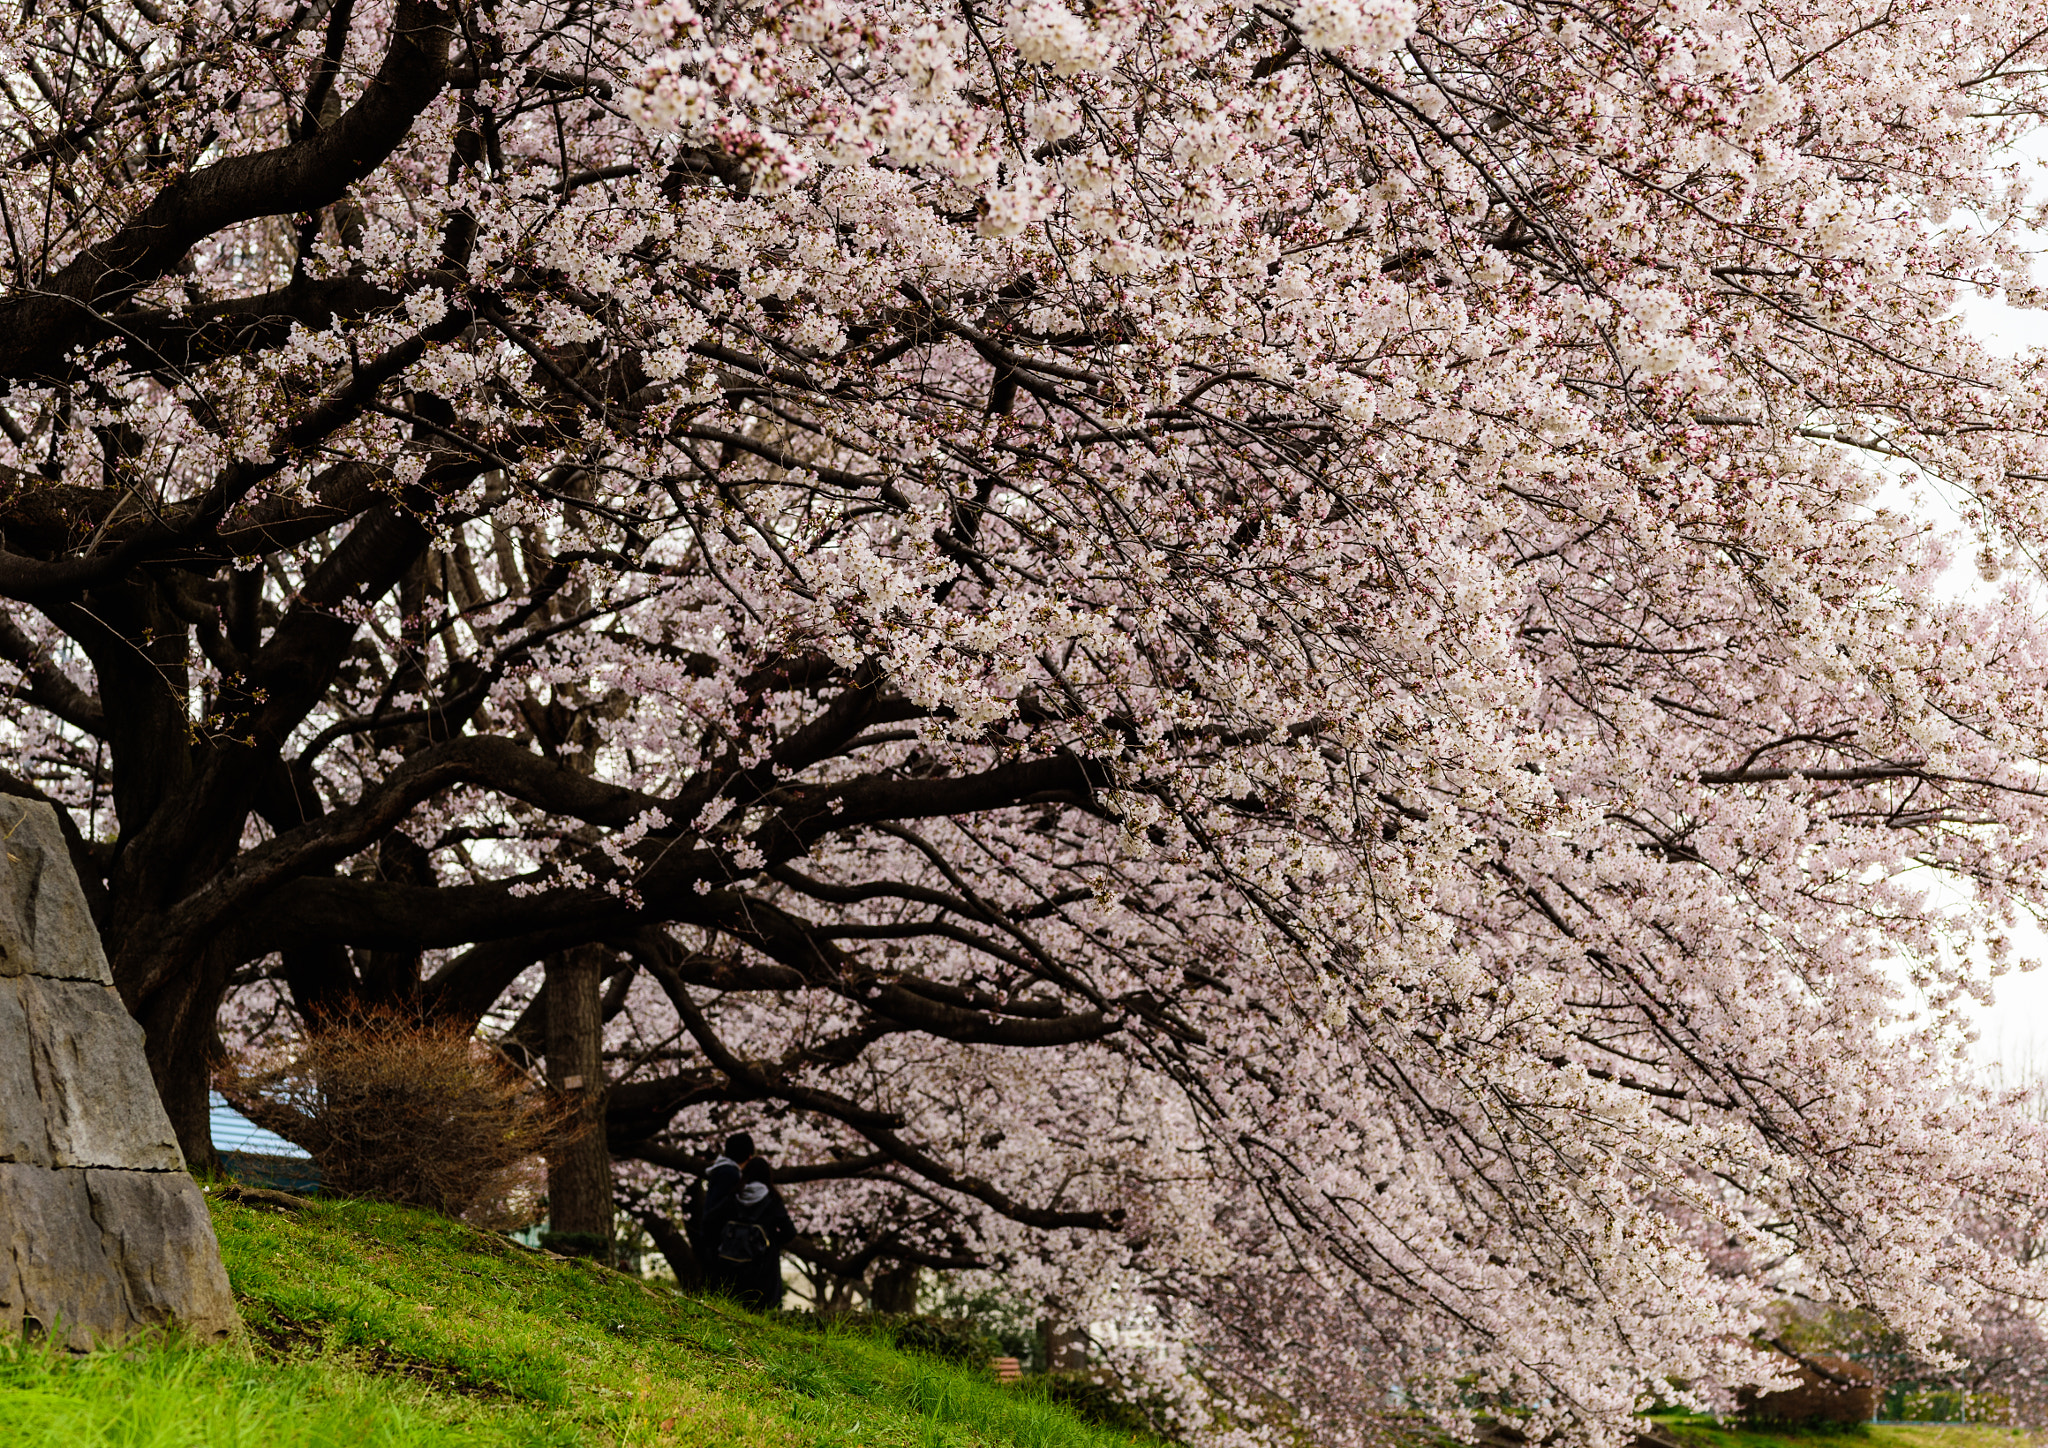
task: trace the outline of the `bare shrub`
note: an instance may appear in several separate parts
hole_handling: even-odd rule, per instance
[[[462,1220],[485,1231],[510,1232],[537,1224],[545,1215],[547,1192],[547,1166],[541,1154],[530,1152],[496,1175],[474,1201],[460,1213]],[[550,1143],[571,1138],[577,1133],[566,1128],[560,1134],[550,1137]]]
[[[476,1217],[478,1225],[500,1230],[532,1220],[538,1205],[536,1153],[565,1141],[572,1117],[567,1105],[533,1082],[498,1050],[462,1028],[379,1009],[327,1022],[269,1060],[243,1063],[218,1078],[219,1090],[250,1118],[307,1148],[320,1168],[323,1190]]]

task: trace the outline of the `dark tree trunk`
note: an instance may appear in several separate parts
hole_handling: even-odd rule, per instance
[[[150,993],[139,1016],[145,1033],[145,1054],[161,1099],[188,1165],[193,1170],[218,1171],[219,1161],[210,1133],[209,1093],[212,1073],[222,1054],[216,1019],[228,978],[224,950],[209,950],[196,969],[176,974]]]
[[[167,1055],[150,1051],[150,1063],[159,1094],[188,1167],[195,1172],[212,1173],[220,1171],[219,1157],[211,1139],[209,1102],[210,1070],[204,1057],[196,1052],[173,1051]]]
[[[875,1311],[883,1313],[902,1314],[916,1313],[920,1269],[912,1264],[895,1264],[878,1270],[873,1275],[870,1297]]]
[[[679,1288],[686,1291],[699,1290],[703,1284],[702,1268],[687,1236],[658,1211],[644,1210],[635,1214],[674,1273]]]
[[[231,966],[225,945],[196,951],[188,942],[165,940],[159,932],[160,914],[231,858],[239,845],[239,828],[207,837],[201,776],[205,750],[187,717],[191,654],[188,627],[177,613],[169,582],[138,576],[94,590],[81,604],[51,607],[51,618],[74,633],[93,662],[106,722],[107,766],[121,834],[108,862],[106,905],[98,924],[121,999],[145,1030],[145,1057],[188,1165],[215,1171],[219,1163],[209,1134],[208,1087],[218,1056],[216,1017]]]
[[[1079,1371],[1088,1367],[1088,1342],[1085,1332],[1078,1328],[1060,1326],[1051,1319],[1041,1319],[1038,1328],[1041,1363],[1046,1371]]]
[[[549,958],[546,963],[547,1068],[549,1084],[573,1105],[572,1135],[548,1155],[549,1222],[554,1233],[573,1238],[611,1240],[613,1225],[611,1167],[604,1127],[606,1089],[601,1054],[600,981],[608,955],[602,947],[583,947]]]

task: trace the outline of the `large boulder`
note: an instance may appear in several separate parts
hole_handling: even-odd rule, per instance
[[[53,809],[45,804],[0,795],[0,1334],[49,1335],[76,1351],[174,1322],[201,1340],[227,1337],[238,1321],[204,1200],[185,1165],[145,1061],[142,1030],[121,1004]]]

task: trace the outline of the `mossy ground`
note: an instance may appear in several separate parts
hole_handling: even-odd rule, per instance
[[[300,1214],[216,1201],[215,1224],[248,1330],[242,1345],[210,1350],[171,1344],[71,1361],[34,1348],[0,1349],[0,1421],[10,1448],[413,1448],[417,1445],[734,1445],[785,1448],[1128,1448],[1133,1435],[1093,1427],[1022,1387],[999,1386],[987,1373],[908,1353],[863,1332],[826,1330],[751,1314],[721,1301],[682,1297],[589,1264],[558,1261],[429,1215],[361,1202],[319,1202]]]

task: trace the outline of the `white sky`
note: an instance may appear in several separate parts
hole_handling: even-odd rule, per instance
[[[1984,1065],[2002,1065],[2008,1073],[2026,1075],[2048,1071],[2048,964],[2034,971],[2009,973],[1995,983],[1995,1002],[1977,1012],[1980,1035],[1975,1054]],[[2001,350],[2017,351],[2048,344],[2048,313],[2015,311],[1994,300],[1965,300],[1962,310],[1980,339]],[[2023,924],[2011,933],[2016,955],[2048,962],[2048,935]],[[1938,499],[1921,489],[1929,511],[1944,511]]]

